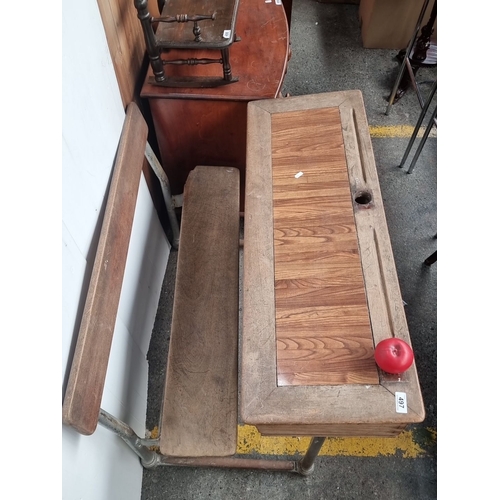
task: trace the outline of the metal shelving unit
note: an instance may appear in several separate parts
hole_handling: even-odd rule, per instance
[[[437,66],[437,45],[430,41],[431,36],[434,30],[433,27],[437,12],[437,0],[433,0],[433,7],[430,18],[427,24],[422,28],[422,23],[429,4],[430,0],[425,0],[418,18],[413,35],[408,44],[406,50],[400,52],[399,56],[402,60],[396,80],[389,98],[389,102],[385,114],[388,115],[393,104],[402,97],[405,91],[401,89],[402,83],[411,84],[415,90],[421,107],[424,107],[426,101],[423,97],[415,77],[416,70],[421,67],[430,67]],[[422,34],[418,36],[421,30],[422,29]]]

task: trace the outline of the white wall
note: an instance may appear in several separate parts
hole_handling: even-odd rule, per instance
[[[63,152],[62,157],[62,387],[64,391],[85,299],[104,209],[105,197],[125,115],[96,1],[64,0],[62,21],[63,76],[62,109]],[[170,248],[157,217],[146,183],[142,177],[140,186],[122,293],[102,404],[102,408],[129,423],[140,436],[144,436],[147,392],[147,367],[146,355]],[[80,499],[97,500],[139,500],[141,493],[142,469],[139,460],[121,440],[100,426],[92,436],[81,436],[70,428],[62,426],[62,487],[64,500]]]

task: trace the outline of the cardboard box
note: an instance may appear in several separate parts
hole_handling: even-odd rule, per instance
[[[359,15],[363,48],[398,49],[406,48],[413,34],[420,13],[425,0],[360,0]],[[434,1],[430,1],[423,19],[422,28],[428,22]],[[437,20],[434,27],[433,40],[437,38]]]

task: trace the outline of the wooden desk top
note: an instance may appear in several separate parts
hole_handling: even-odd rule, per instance
[[[373,357],[374,345],[384,338],[397,336],[411,344],[390,243],[362,97],[358,90],[252,102],[248,106],[248,120],[243,299],[242,378],[241,412],[244,422],[256,425],[262,434],[335,436],[354,435],[392,436],[399,434],[408,424],[422,421],[425,415],[415,364],[399,378],[379,372]],[[396,413],[396,392],[406,393],[407,413]]]
[[[378,384],[378,372],[373,356],[373,343],[361,265],[342,137],[340,114],[338,108],[325,108],[317,110],[302,110],[273,114],[272,119],[272,167],[275,280],[275,301],[278,385],[333,385],[345,383]]]
[[[273,2],[268,3],[252,0],[239,0],[239,4],[235,31],[242,41],[234,42],[229,49],[232,75],[239,78],[239,81],[214,88],[166,88],[149,83],[148,80],[153,74],[150,66],[140,96],[144,98],[176,98],[234,100],[272,99],[278,96],[287,67],[289,51],[289,31],[284,7]],[[222,77],[222,66],[217,64],[195,66],[165,65],[164,69],[167,76],[197,76]],[[168,59],[203,58],[221,57],[219,53],[209,50],[174,49],[168,52]]]

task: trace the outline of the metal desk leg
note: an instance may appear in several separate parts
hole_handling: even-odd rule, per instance
[[[298,471],[301,475],[308,476],[313,472],[314,468],[314,461],[319,453],[324,442],[327,437],[313,437],[306,453],[302,459],[298,463]]]

